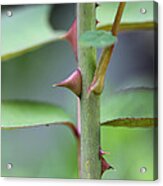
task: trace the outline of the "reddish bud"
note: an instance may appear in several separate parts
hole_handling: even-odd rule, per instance
[[[73,72],[68,78],[59,83],[53,85],[53,87],[57,87],[57,86],[61,87],[65,87],[69,89],[78,96],[80,96],[82,87],[82,79],[80,70],[79,68]]]

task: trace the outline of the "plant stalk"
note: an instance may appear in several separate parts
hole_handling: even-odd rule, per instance
[[[87,94],[87,90],[93,79],[96,67],[96,49],[91,47],[82,47],[78,45],[78,54],[79,66],[81,70],[82,78],[82,91],[80,100],[81,104],[81,146],[80,150],[81,154],[80,161],[81,174],[81,178],[90,179],[100,179],[101,169],[101,163],[99,157],[100,135],[100,103],[99,96],[92,94],[88,98]],[[81,3],[77,5],[77,19],[78,41],[80,36],[86,31],[92,31],[96,29],[95,3]]]
[[[104,48],[102,54],[101,54],[99,62],[95,72],[94,78],[92,83],[91,84],[91,88],[89,88],[92,92],[92,90],[97,94],[101,94],[103,90],[104,86],[104,82],[107,70],[107,68],[110,62],[111,57],[113,52],[114,47],[114,43],[113,45],[108,47]],[[120,2],[118,8],[116,16],[112,27],[112,31],[111,31],[114,36],[117,36],[120,24],[120,23],[123,13],[126,2]]]
[[[110,46],[112,47],[107,47],[104,49],[102,54],[101,57],[99,64],[100,68],[99,70],[99,74],[105,77],[108,64],[109,64],[110,60],[114,47],[114,45]],[[119,27],[120,26],[120,22],[123,14],[124,8],[126,4],[126,2],[120,2],[119,5],[115,19],[112,27],[112,31],[111,31],[114,36],[117,36]],[[106,61],[105,63],[102,61]]]

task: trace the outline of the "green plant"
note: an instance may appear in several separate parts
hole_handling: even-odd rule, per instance
[[[54,32],[51,28],[47,26],[45,19],[45,13],[48,9],[46,6],[38,11],[30,10],[30,13],[24,11],[23,14],[28,13],[30,16],[36,14],[34,24],[37,23],[36,32],[38,35],[30,40],[25,40],[22,42],[21,51],[19,45],[14,41],[12,48],[5,40],[2,55],[2,61],[6,61],[11,58],[17,57],[40,47],[50,42],[65,40],[69,41],[71,45],[78,63],[77,69],[66,80],[54,85],[68,88],[73,91],[78,98],[78,123],[77,128],[71,118],[63,110],[56,106],[49,105],[35,102],[10,101],[4,101],[3,105],[3,111],[2,116],[3,120],[2,129],[10,129],[21,128],[52,124],[57,125],[61,124],[70,128],[77,140],[78,150],[79,171],[81,178],[92,178],[99,179],[104,172],[112,167],[104,157],[105,153],[100,146],[100,127],[111,126],[136,127],[151,127],[157,124],[157,119],[150,116],[146,117],[142,113],[142,117],[135,117],[130,113],[131,118],[119,116],[123,109],[116,114],[118,115],[111,119],[105,118],[105,120],[101,122],[100,115],[100,99],[104,86],[104,82],[108,65],[109,64],[114,47],[114,43],[117,42],[117,34],[119,30],[146,28],[153,27],[153,22],[143,23],[139,20],[133,21],[133,23],[120,23],[125,7],[125,3],[116,4],[112,4],[107,7],[112,9],[116,12],[116,16],[114,16],[114,21],[110,23],[105,27],[99,27],[103,30],[111,30],[110,32],[106,31],[96,31],[96,3],[77,4],[77,16],[68,32]],[[150,93],[139,89],[139,92],[130,92],[128,93],[138,97],[141,103],[141,95],[139,98],[139,93],[142,91],[145,96],[149,96]],[[96,54],[96,48],[104,48],[96,68],[96,63],[97,59]],[[123,99],[123,92],[121,95],[117,95],[115,99],[109,100],[109,102]],[[106,115],[111,115],[111,110],[106,109]],[[37,33],[37,26],[44,34]],[[19,40],[23,40],[25,36],[20,36]],[[42,19],[38,19],[40,15],[44,17]],[[23,35],[26,32],[22,32]]]

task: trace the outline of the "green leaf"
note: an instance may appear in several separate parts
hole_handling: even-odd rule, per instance
[[[76,140],[71,132],[67,127],[51,125],[48,127],[26,128],[10,130],[2,130],[1,133],[2,140],[1,169],[1,173],[3,177],[32,177],[39,178],[37,177],[44,178],[76,178],[78,177],[77,160],[77,145]],[[6,168],[7,162],[12,162],[13,166],[13,169],[9,170]]]
[[[121,127],[147,127],[157,126],[157,122],[158,122],[156,118],[122,118],[118,119],[107,121],[101,124],[101,126],[106,126]]]
[[[58,123],[62,123],[69,122],[71,121],[69,117],[60,107],[53,105],[42,103],[26,101],[3,101],[2,104],[2,128],[7,128],[5,129],[12,128],[32,127],[36,126],[53,124]]]
[[[115,95],[109,95],[107,99],[103,99],[102,101],[101,112],[101,123],[106,122],[104,121],[112,120],[120,118],[127,118],[125,117],[134,118],[154,118],[156,117],[154,114],[155,93],[154,89],[142,88],[130,88],[132,89],[127,89],[114,94]]]
[[[62,124],[68,126],[72,129],[72,124],[66,122],[70,120],[68,116],[62,109],[57,106],[52,105],[43,103],[32,102],[18,101],[2,101],[2,129],[15,129],[13,130],[2,130],[2,140],[3,142],[2,147],[3,151],[2,156],[2,176],[32,177],[67,178],[77,178],[78,171],[77,168],[77,142],[73,135],[68,128],[63,126]],[[15,168],[10,171],[6,168],[7,162],[12,162]],[[30,128],[37,126],[45,125],[49,127],[44,127]]]
[[[88,31],[82,34],[79,41],[81,42],[79,43],[83,46],[91,47],[102,48],[109,46],[110,46],[115,43],[117,39],[115,38],[117,37],[113,36],[111,32],[108,32],[100,30],[98,31]]]
[[[2,100],[34,100],[47,103],[51,103],[55,105],[58,105],[64,109],[73,119],[74,124],[76,120],[76,104],[77,106],[76,100],[73,94],[69,91],[61,88],[55,89],[52,88],[52,84],[60,81],[64,77],[68,76],[74,67],[74,56],[70,47],[67,42],[59,42],[57,43],[52,43],[45,46],[36,51],[31,52],[16,58],[11,59],[6,62],[2,63],[2,77],[3,81],[2,86]],[[62,23],[63,24],[67,21],[64,19]],[[71,63],[65,63],[65,61],[69,62]],[[64,50],[64,56],[62,54]]]
[[[153,144],[158,142],[155,141],[157,134],[157,127],[146,127],[142,128],[138,127],[110,127],[104,125],[100,128],[101,134],[101,148],[105,151],[110,152],[110,156],[105,156],[106,161],[108,161],[117,171],[108,170],[102,175],[102,179],[109,179],[146,180],[151,180],[155,179],[154,169],[155,149]],[[137,119],[142,118],[156,118],[155,111],[155,106],[156,90],[153,88],[148,88],[138,87],[136,88],[132,88],[124,89],[118,92],[113,92],[109,89],[110,93],[106,92],[106,97],[103,97],[101,105],[101,123],[109,121],[114,121],[108,126],[113,126],[117,120],[119,123],[119,118],[133,118]],[[140,167],[142,167],[142,164],[148,167],[148,171],[144,174],[140,174]],[[135,125],[142,124],[137,122],[133,124]],[[123,121],[118,125],[122,125],[125,123]]]
[[[155,172],[154,174],[155,166],[155,148],[154,143],[156,146],[157,142],[155,140],[156,138],[155,133],[156,135],[155,129],[154,127],[142,128],[114,127],[101,127],[101,147],[104,151],[109,152],[111,152],[109,156],[105,155],[105,157],[106,161],[110,163],[114,168],[116,171],[112,170],[108,170],[102,175],[102,179],[110,179],[141,180],[151,180],[155,179]],[[140,169],[142,165],[148,168],[149,172],[148,170],[145,174],[140,174]]]
[[[2,60],[6,60],[10,58],[18,56],[23,54],[48,43],[59,39],[63,36],[65,32],[63,31],[54,31],[50,26],[48,19],[50,12],[50,5],[31,5],[26,7],[18,9],[14,9],[12,17],[7,17],[5,13],[5,11],[2,15],[2,21],[1,25],[2,31],[2,53],[1,51]]]
[[[138,29],[149,28],[153,27],[154,24],[151,23],[154,22],[154,4],[155,2],[150,1],[152,2],[146,1],[148,2],[127,2],[126,4],[122,18],[120,31],[121,30],[126,30],[131,29],[129,30]],[[109,30],[110,30],[114,20],[118,6],[119,3],[117,2],[109,2],[105,3],[101,3],[97,10],[96,15],[97,13],[97,20],[99,21],[98,28]],[[145,8],[147,10],[145,14],[141,14],[140,11],[141,8]]]

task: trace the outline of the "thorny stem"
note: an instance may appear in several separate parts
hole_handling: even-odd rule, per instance
[[[95,94],[91,94],[88,98],[87,94],[87,90],[93,79],[93,83],[94,81],[93,77],[98,78],[96,83],[99,83],[96,85],[100,85],[100,91],[98,86],[94,88],[96,88],[98,94],[102,92],[106,71],[110,60],[114,45],[105,48],[101,56],[99,64],[96,69],[96,50],[91,47],[81,47],[78,43],[78,54],[79,66],[81,70],[82,80],[82,92],[80,98],[80,100],[78,99],[78,131],[81,132],[79,141],[78,146],[78,154],[79,152],[78,160],[80,163],[79,167],[80,169],[80,174],[81,178],[87,178],[100,179],[101,173],[101,164],[99,155],[100,139],[100,103],[99,96]],[[77,4],[77,25],[78,41],[81,34],[87,31],[95,30],[96,21],[95,10],[95,4],[91,3]],[[120,3],[114,23],[112,29],[112,33],[115,37],[117,35],[118,29],[122,15],[124,9],[125,3]],[[80,110],[79,108],[80,104]]]
[[[81,173],[80,177],[83,178],[96,179],[100,179],[101,171],[101,164],[99,156],[100,136],[100,103],[99,96],[93,94],[87,99],[87,89],[92,81],[95,72],[96,66],[96,50],[90,47],[86,48],[87,47],[82,47],[78,45],[78,53],[79,65],[81,70],[82,78],[82,91],[80,99],[81,107],[81,130],[80,147],[81,145],[80,152],[80,173]],[[80,35],[87,31],[95,30],[96,24],[95,7],[95,3],[81,3],[77,5],[77,21],[78,37],[78,41],[80,36]]]

